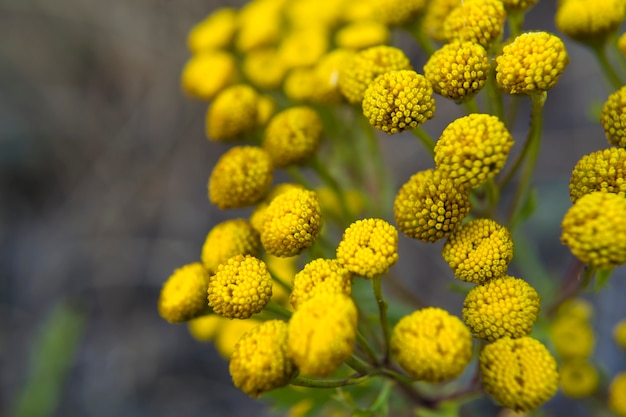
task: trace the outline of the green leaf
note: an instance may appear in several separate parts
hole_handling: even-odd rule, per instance
[[[606,284],[612,273],[613,269],[611,268],[609,269],[603,269],[597,270],[596,275],[596,280],[594,289],[596,292],[602,289]]]
[[[537,192],[535,188],[531,188],[528,193],[524,201],[524,202],[512,223],[515,225],[522,223],[529,218],[530,218],[535,211],[537,207]]]
[[[468,283],[457,281],[455,281],[447,285],[448,290],[465,295],[467,295],[469,292],[474,286]]]

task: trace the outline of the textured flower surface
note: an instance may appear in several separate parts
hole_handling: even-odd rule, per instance
[[[501,37],[506,14],[503,4],[500,0],[466,0],[462,2],[457,2],[458,6],[448,14],[444,22],[444,31],[446,39],[450,42],[455,41],[468,41],[479,44],[487,49]]]
[[[206,130],[207,136],[210,140],[219,141],[227,141],[237,139],[246,133],[252,131],[257,125],[258,100],[260,96],[251,86],[241,84],[228,87],[219,93],[209,107],[206,116]]]
[[[172,323],[178,323],[187,321],[200,315],[205,309],[207,305],[206,300],[206,293],[209,282],[209,274],[205,267],[200,263],[191,263],[175,270],[162,287],[158,303],[158,311],[162,318]]]
[[[435,108],[435,101],[432,96],[433,90],[429,81],[422,75],[410,70],[388,71],[379,76],[369,85],[364,94],[362,105],[363,112],[371,125],[389,134],[398,133],[408,129],[416,128],[434,116]]]
[[[257,313],[261,312],[272,296],[272,279],[264,262],[250,255],[236,255],[218,267],[217,272],[211,277],[208,287],[208,303],[216,313],[228,318],[246,319]]]
[[[189,96],[204,100],[208,100],[212,99],[225,88],[234,83],[237,75],[237,65],[234,56],[228,52],[215,50],[211,50],[193,55],[186,63],[181,75],[181,84],[183,89]]]
[[[244,320],[233,320],[223,317],[222,318],[222,324],[216,337],[214,345],[219,354],[225,359],[229,360],[233,353],[236,345],[239,340],[243,335],[261,324],[263,322],[251,318]]]
[[[275,197],[288,191],[294,189],[305,190],[304,186],[298,183],[280,183],[270,189],[262,201],[257,204],[249,219],[250,223],[254,229],[261,233],[264,225],[266,212],[269,205]]]
[[[288,354],[296,364],[302,374],[322,377],[331,375],[353,353],[356,336],[357,316],[357,309],[351,298],[343,294],[320,294],[303,303],[294,313],[289,321],[288,338]]]
[[[499,404],[520,412],[526,412],[536,408],[551,398],[557,390],[559,378],[556,361],[544,345],[532,338],[528,337],[513,339],[506,337],[484,346],[479,358],[483,387]]]
[[[400,365],[411,377],[428,382],[440,382],[455,378],[461,374],[471,359],[472,355],[472,340],[470,332],[460,319],[439,308],[431,307],[416,311],[402,318],[393,329],[390,343],[391,351]]]
[[[617,146],[621,148],[626,148],[626,85],[610,95],[603,106],[600,117],[600,121],[606,136],[610,144]],[[624,42],[626,46],[626,36],[624,36]]]
[[[392,26],[399,26],[409,23],[415,19],[417,15],[421,13],[426,6],[427,0],[369,0],[372,5],[372,12],[377,19],[387,25]]]
[[[465,299],[463,306],[463,319],[475,336],[491,342],[504,337],[519,338],[529,334],[537,318],[540,308],[540,298],[535,289],[522,279],[509,276],[495,278],[470,290]]]
[[[607,149],[596,151],[582,157],[577,163],[572,172],[569,185],[569,189],[571,201],[574,203],[583,196],[598,191],[616,194],[622,197],[626,197],[626,149],[613,147]]]
[[[456,185],[451,179],[445,178],[439,170],[430,169],[416,173],[401,187],[394,201],[394,217],[399,230],[407,236],[426,242],[434,242],[450,235],[453,230],[460,226],[461,222],[469,213],[471,206],[469,198],[469,189]]]
[[[511,94],[531,94],[546,91],[555,85],[569,62],[569,58],[563,42],[556,36],[546,32],[528,32],[522,34],[503,47],[502,52],[496,59],[496,79],[499,86]]]
[[[454,120],[445,128],[435,146],[435,153],[434,157],[437,169],[446,177],[451,179],[460,184],[466,184],[474,188],[480,185],[500,172],[506,161],[514,142],[513,138],[504,124],[496,116],[474,113]]]
[[[594,366],[585,360],[570,360],[564,362],[560,367],[559,371],[560,375],[560,387],[564,395],[571,398],[582,398],[592,395],[598,389],[599,383],[599,377],[598,372]]]
[[[538,0],[501,0],[504,6],[506,11],[512,11],[516,12],[526,10],[528,9],[538,2]]]
[[[609,387],[609,407],[620,417],[626,417],[626,372],[623,372],[616,375],[613,379]]]
[[[287,344],[288,326],[286,322],[278,320],[270,320],[263,323],[244,334],[235,346],[229,365],[229,369],[234,385],[250,396],[257,397],[265,392],[288,384],[294,372],[293,362],[287,356]]]
[[[352,287],[352,273],[344,267],[335,259],[326,259],[318,258],[306,264],[302,270],[296,274],[293,280],[293,288],[289,300],[295,311],[300,305],[319,294],[328,294],[341,293],[350,296]]]
[[[566,213],[563,219],[561,241],[568,246],[574,255],[583,262],[597,268],[612,268],[626,263],[626,198],[616,194],[600,192],[593,192],[578,199]]]
[[[513,241],[507,228],[490,219],[482,218],[472,220],[455,230],[449,237],[442,249],[442,256],[454,273],[456,277],[464,281],[479,284],[491,279],[504,275],[513,257]]]
[[[582,41],[590,41],[593,39],[602,39],[618,28],[624,19],[626,11],[622,0],[601,0],[597,1],[579,0],[569,0],[560,2],[555,18],[555,22],[558,29],[569,37]]]
[[[258,256],[261,246],[259,234],[246,219],[236,218],[223,221],[212,228],[208,234],[203,245],[201,257],[203,263],[210,273],[214,273],[219,265],[225,262],[230,258],[238,254]]]

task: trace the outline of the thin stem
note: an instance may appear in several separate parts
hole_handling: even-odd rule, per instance
[[[524,21],[525,11],[517,11],[515,12],[510,12],[508,15],[508,23],[510,35],[510,38],[513,39],[520,35],[522,32]]]
[[[434,155],[435,142],[430,135],[426,132],[420,127],[415,128],[410,131],[420,140],[420,141],[424,146],[431,156]]]
[[[487,211],[487,215],[489,218],[493,218],[496,207],[499,201],[500,196],[499,189],[496,185],[493,178],[490,178],[484,185],[487,198],[488,206]]]
[[[406,26],[406,29],[412,36],[421,48],[428,56],[432,56],[437,49],[435,45],[430,38],[428,38],[422,28],[422,19],[417,19],[415,23]]]
[[[388,306],[384,299],[382,291],[382,276],[379,275],[372,278],[372,285],[375,298],[378,306],[379,312],[379,316],[382,329],[383,337],[383,364],[388,363],[389,357],[389,324],[387,318],[387,312]]]
[[[286,168],[286,171],[293,181],[298,183],[302,185],[306,188],[310,190],[314,190],[314,186],[311,183],[301,171],[300,167],[296,166],[291,166]]]
[[[339,184],[326,168],[326,167],[316,156],[309,161],[309,165],[318,175],[323,182],[328,185],[338,198],[343,218],[343,223],[348,223],[351,221],[352,217],[346,198],[345,194]]]
[[[270,300],[266,305],[264,309],[277,315],[284,318],[288,319],[292,316],[292,312],[286,309],[286,308],[275,302]]]
[[[372,362],[373,363],[378,363],[378,360],[376,354],[371,346],[367,340],[361,332],[357,330],[356,336],[358,345],[363,349]]]
[[[475,97],[466,100],[462,102],[462,104],[465,108],[468,114],[476,113],[480,113]]]
[[[342,379],[320,379],[310,378],[299,375],[291,380],[289,384],[296,386],[318,388],[334,388],[359,384],[370,377],[367,375],[362,375],[357,373]]]
[[[268,271],[269,271],[272,278],[275,281],[288,292],[290,293],[292,291],[292,287],[283,280],[280,278],[278,276],[268,265],[267,267]]]
[[[485,88],[487,96],[487,102],[490,107],[490,113],[498,117],[502,121],[504,121],[504,109],[502,95],[498,88],[496,79],[495,70],[496,65],[495,60],[492,63],[489,74],[486,84]]]
[[[605,75],[615,90],[619,89],[623,84],[619,76],[607,58],[604,42],[603,44],[590,45],[592,51]]]
[[[559,294],[554,303],[545,311],[548,318],[552,317],[558,310],[561,305],[578,294],[580,290],[579,278],[584,268],[584,263],[577,258],[572,256],[572,261],[570,265],[567,269],[561,281],[560,289],[558,290]]]
[[[370,365],[353,354],[353,355],[346,360],[345,363],[354,370],[359,373],[365,375],[370,373],[372,369]]]

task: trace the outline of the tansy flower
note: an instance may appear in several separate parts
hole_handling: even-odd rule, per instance
[[[335,41],[338,47],[353,50],[360,50],[374,46],[387,44],[390,37],[390,32],[387,26],[380,22],[372,20],[367,20],[363,21],[358,21],[349,24],[339,29],[335,35]]]
[[[235,346],[229,365],[229,369],[234,385],[252,397],[257,397],[265,392],[288,384],[295,370],[292,361],[286,356],[287,346],[287,323],[279,320],[271,320],[265,322],[244,334]]]
[[[183,89],[189,96],[204,100],[211,100],[224,89],[235,82],[237,75],[237,64],[233,55],[227,52],[214,50],[211,50],[193,55],[187,62],[184,67],[181,76],[181,85]]]
[[[464,281],[479,284],[494,278],[504,275],[513,256],[513,241],[507,228],[490,219],[482,218],[473,220],[461,226],[451,234],[442,249],[442,256],[454,273],[455,277]]]
[[[457,7],[462,4],[462,0],[439,0],[435,1],[428,1],[425,8],[421,26],[424,33],[430,38],[436,41],[444,43],[448,40],[444,30],[444,23],[448,15]]]
[[[353,273],[368,278],[372,278],[378,275],[384,274],[398,261],[398,233],[394,226],[381,219],[369,218],[355,221],[344,231],[342,239],[337,248],[337,261]]]
[[[626,372],[622,372],[614,377],[609,387],[609,397],[608,401],[610,409],[614,412],[620,417],[626,417]]]
[[[600,122],[604,130],[607,139],[610,144],[623,148],[626,148],[626,85],[610,95],[603,106],[600,117]],[[625,41],[626,43],[626,37],[624,37]]]
[[[209,274],[205,267],[200,263],[191,263],[175,270],[162,287],[158,303],[158,310],[161,317],[171,323],[178,323],[187,321],[198,316],[203,313],[207,306],[206,299],[206,293],[209,282]]]
[[[244,56],[242,66],[242,71],[251,84],[260,89],[267,90],[271,90],[278,89],[281,85],[287,73],[287,69],[283,62],[280,58],[278,52],[275,48],[260,48],[249,52]]]
[[[460,319],[439,308],[432,307],[416,311],[409,315],[401,318],[393,330],[390,343],[391,351],[399,364],[411,377],[428,382],[442,382],[458,377],[463,371],[471,359],[472,355],[472,341],[471,334]]]
[[[626,197],[626,149],[620,148],[611,148],[597,151],[596,151],[582,157],[575,166],[572,172],[569,185],[569,189],[571,201],[575,203],[583,196],[595,192],[603,192],[616,194],[622,197]]]
[[[281,37],[281,30],[283,21],[281,16],[283,5],[281,1],[267,0],[259,0],[246,3],[244,7],[240,9],[238,16],[238,30],[236,34],[235,41],[236,48],[243,53],[247,53],[255,49],[260,48],[277,45]]]
[[[311,90],[308,99],[311,103],[326,104],[338,104],[343,102],[344,98],[339,89],[338,83],[340,70],[354,54],[354,51],[343,49],[335,49],[323,56],[310,73],[311,77],[310,81],[311,85]]]
[[[389,134],[393,134],[418,127],[434,116],[435,108],[435,101],[432,96],[433,92],[430,82],[422,75],[410,70],[388,71],[377,77],[366,89],[362,103],[363,113],[372,126]]]
[[[490,67],[489,58],[485,49],[477,43],[456,41],[445,45],[436,51],[430,58],[424,67],[424,75],[430,82],[435,92],[447,98],[457,101],[462,101],[472,97],[482,89],[487,79]]]
[[[597,390],[599,383],[599,377],[598,372],[594,366],[585,360],[570,360],[563,363],[560,368],[560,387],[564,395],[571,398],[583,398],[591,395]]]
[[[335,259],[324,259],[320,258],[312,261],[305,265],[303,269],[294,276],[293,281],[293,288],[289,300],[295,311],[300,305],[319,294],[331,294],[338,293],[351,296],[352,273],[344,267]]]
[[[286,68],[290,69],[300,67],[312,67],[327,51],[329,47],[328,33],[324,27],[315,26],[291,31],[284,36],[278,50],[279,56]]]
[[[250,255],[236,255],[224,263],[219,265],[217,272],[211,277],[208,287],[208,303],[216,313],[228,318],[246,319],[263,310],[272,295],[272,279],[264,262]]]
[[[579,298],[574,298],[568,300],[561,304],[557,310],[557,315],[560,317],[566,316],[579,319],[584,321],[588,321],[592,318],[593,314],[593,306],[587,301],[583,299]]]
[[[479,358],[483,388],[501,405],[519,412],[525,412],[535,409],[548,400],[554,395],[558,387],[558,375],[556,361],[543,344],[530,337],[515,339],[505,337],[485,346],[480,354]]]
[[[338,25],[343,19],[343,13],[345,13],[345,0],[329,1],[320,2],[319,0],[302,0],[288,1],[280,0],[284,2],[284,13],[291,27],[300,28],[321,27],[331,29]]]
[[[535,289],[522,279],[506,276],[495,278],[470,290],[465,299],[463,306],[463,319],[475,336],[491,342],[502,337],[519,338],[529,334],[540,310],[540,298]]]
[[[555,18],[555,22],[558,29],[568,36],[579,41],[588,42],[602,40],[608,35],[617,29],[623,21],[625,16],[626,11],[622,0],[603,0],[599,1],[577,0],[568,0],[560,3]]]
[[[315,71],[311,68],[297,68],[290,71],[285,78],[283,86],[283,90],[288,99],[292,102],[298,103],[301,102],[311,102],[314,95],[315,77]]]
[[[274,99],[269,95],[260,95],[257,101],[257,126],[265,126],[273,116],[276,111],[276,103]]]
[[[616,324],[613,330],[613,335],[614,339],[619,346],[624,349],[626,349],[626,319],[622,319],[619,323]]]
[[[274,198],[266,210],[264,223],[261,233],[261,242],[266,251],[275,256],[288,257],[296,255],[313,244],[321,228],[321,210],[316,195],[313,191],[293,189],[281,194]]]
[[[496,117],[488,114],[478,114],[474,113],[455,120],[445,128],[435,146],[434,155],[436,166],[443,176],[452,179],[455,183],[468,185],[474,189],[500,172],[505,163],[514,141],[503,122]]]
[[[399,70],[408,70],[412,68],[408,58],[401,49],[389,46],[380,45],[365,49],[357,53],[349,59],[339,73],[339,89],[349,102],[355,104],[360,104],[363,100],[364,93],[370,84],[376,77],[390,71]]]
[[[227,7],[223,7],[216,10],[200,22],[193,26],[188,35],[187,40],[188,49],[194,54],[206,50],[226,48],[231,44],[236,30],[237,10]]]
[[[618,48],[623,55],[626,55],[626,32],[624,33],[622,33],[618,39],[617,44]]]
[[[252,227],[260,233],[262,232],[265,220],[265,216],[270,203],[275,197],[292,189],[304,189],[304,186],[298,183],[282,183],[272,187],[265,197],[262,202],[258,203],[255,209],[252,213],[249,220]]]
[[[431,169],[415,173],[400,189],[394,201],[394,215],[397,227],[406,236],[426,242],[434,242],[447,236],[460,225],[463,219],[468,215],[471,208],[469,197],[469,189],[455,184],[451,179],[445,178],[439,170]]]
[[[203,245],[201,258],[203,263],[210,273],[214,273],[217,269],[218,265],[239,254],[246,255],[248,254],[257,256],[261,248],[260,235],[246,219],[239,218],[224,221],[214,226],[208,234]]]
[[[521,12],[527,10],[539,1],[537,0],[501,0],[503,4],[506,11],[509,12]]]
[[[562,222],[562,232],[561,239],[562,243],[569,247],[573,254],[584,263],[597,268],[611,268],[626,263],[626,197],[615,194],[600,192],[593,192],[580,198],[566,213]]]
[[[269,153],[275,167],[281,168],[291,165],[304,163],[313,156],[319,147],[323,128],[322,122],[316,111],[309,107],[303,106],[289,108],[275,115],[271,120],[265,130],[263,142],[263,148]]]
[[[216,336],[214,343],[216,349],[222,358],[229,360],[233,353],[235,345],[243,335],[261,324],[261,322],[252,318],[244,320],[233,320],[222,317],[223,321],[220,327],[219,332]]]
[[[410,23],[422,12],[426,5],[427,0],[370,0],[372,7],[372,11],[375,17],[383,23],[390,26],[399,26]]]
[[[504,46],[502,52],[496,59],[496,79],[499,86],[511,94],[532,94],[547,91],[555,85],[569,62],[569,58],[563,42],[557,36],[544,32],[527,32],[517,37],[510,43]]]
[[[288,356],[292,358],[302,374],[306,375],[322,377],[331,375],[353,352],[356,335],[357,317],[357,309],[351,298],[343,294],[337,293],[333,294],[318,294],[299,306],[290,319],[288,330]]]
[[[228,319],[216,314],[209,314],[192,319],[187,322],[188,329],[193,338],[202,342],[209,342],[215,339],[218,334],[223,323]],[[203,299],[204,297],[204,291],[203,293]]]
[[[270,155],[260,147],[248,146],[240,146],[232,148],[220,157],[213,169],[208,184],[209,200],[221,209],[239,208],[253,205],[264,197],[271,185],[273,178],[273,168]]]
[[[500,38],[506,17],[506,13],[503,5],[500,0],[465,0],[449,13],[443,24],[443,28],[446,39],[450,42],[455,41],[467,41],[479,44],[487,49]]]
[[[593,350],[595,342],[593,330],[587,321],[580,318],[564,315],[559,315],[556,319],[552,321],[549,331],[550,337],[553,343],[555,351],[559,357],[567,359],[575,359],[586,358],[590,356]]]
[[[251,131],[257,126],[258,94],[254,89],[247,85],[237,85],[229,87],[221,92],[209,106],[206,117],[206,132],[209,140],[218,141],[226,141],[240,138],[244,134]]]

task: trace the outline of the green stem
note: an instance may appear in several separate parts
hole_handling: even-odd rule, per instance
[[[370,374],[371,370],[371,366],[353,354],[352,356],[345,361],[345,363],[358,373],[365,375]]]
[[[493,59],[488,77],[485,88],[487,96],[487,102],[489,106],[490,113],[498,117],[501,121],[505,121],[503,101],[502,95],[498,88],[495,73],[496,63]]]
[[[462,102],[462,103],[466,110],[468,114],[476,113],[480,113],[475,97],[466,100]]]
[[[281,317],[288,319],[292,316],[292,312],[288,310],[284,307],[280,305],[273,301],[269,301],[265,307],[264,310],[266,310],[275,314]]]
[[[372,278],[372,285],[374,294],[379,310],[379,315],[383,336],[383,365],[389,362],[389,340],[390,338],[389,325],[387,318],[387,312],[388,306],[384,299],[382,289],[382,276],[379,275]]]
[[[428,56],[432,56],[437,49],[436,45],[432,41],[431,39],[427,37],[425,33],[422,29],[422,19],[416,19],[416,22],[412,24],[406,26],[406,29],[412,36],[424,52],[427,52]]]
[[[432,157],[434,154],[435,142],[430,135],[426,132],[420,127],[415,128],[410,131],[419,139],[419,141],[423,144],[425,148],[429,153]]]
[[[518,11],[514,12],[510,12],[508,15],[508,23],[510,35],[510,38],[513,39],[520,35],[522,32],[524,22],[525,12],[523,11]]]
[[[275,281],[288,292],[290,293],[292,291],[292,287],[284,281],[278,277],[278,276],[270,267],[266,265],[269,272],[273,280]]]
[[[315,157],[309,161],[309,166],[317,173],[320,178],[334,193],[338,199],[341,208],[344,224],[342,226],[350,223],[353,217],[346,200],[346,195],[339,184],[335,179],[328,171],[323,163],[320,162],[319,158]]]
[[[289,384],[296,386],[318,388],[334,388],[358,384],[364,381],[370,377],[367,375],[355,374],[349,377],[341,379],[320,379],[310,378],[299,375],[291,380]]]
[[[296,166],[291,166],[286,168],[287,173],[293,181],[298,183],[302,185],[309,190],[313,190],[314,186],[312,184],[301,171],[300,167]]]
[[[484,185],[486,193],[488,205],[487,211],[487,215],[489,218],[493,218],[495,210],[500,198],[499,188],[497,187],[493,178],[490,178]]]
[[[612,86],[615,90],[619,89],[623,84],[619,76],[607,58],[605,47],[605,43],[590,45],[592,51],[600,66],[608,80]]]
[[[367,340],[361,332],[357,330],[356,336],[358,345],[363,349],[372,362],[372,363],[376,363],[378,362],[376,354],[371,346]]]

